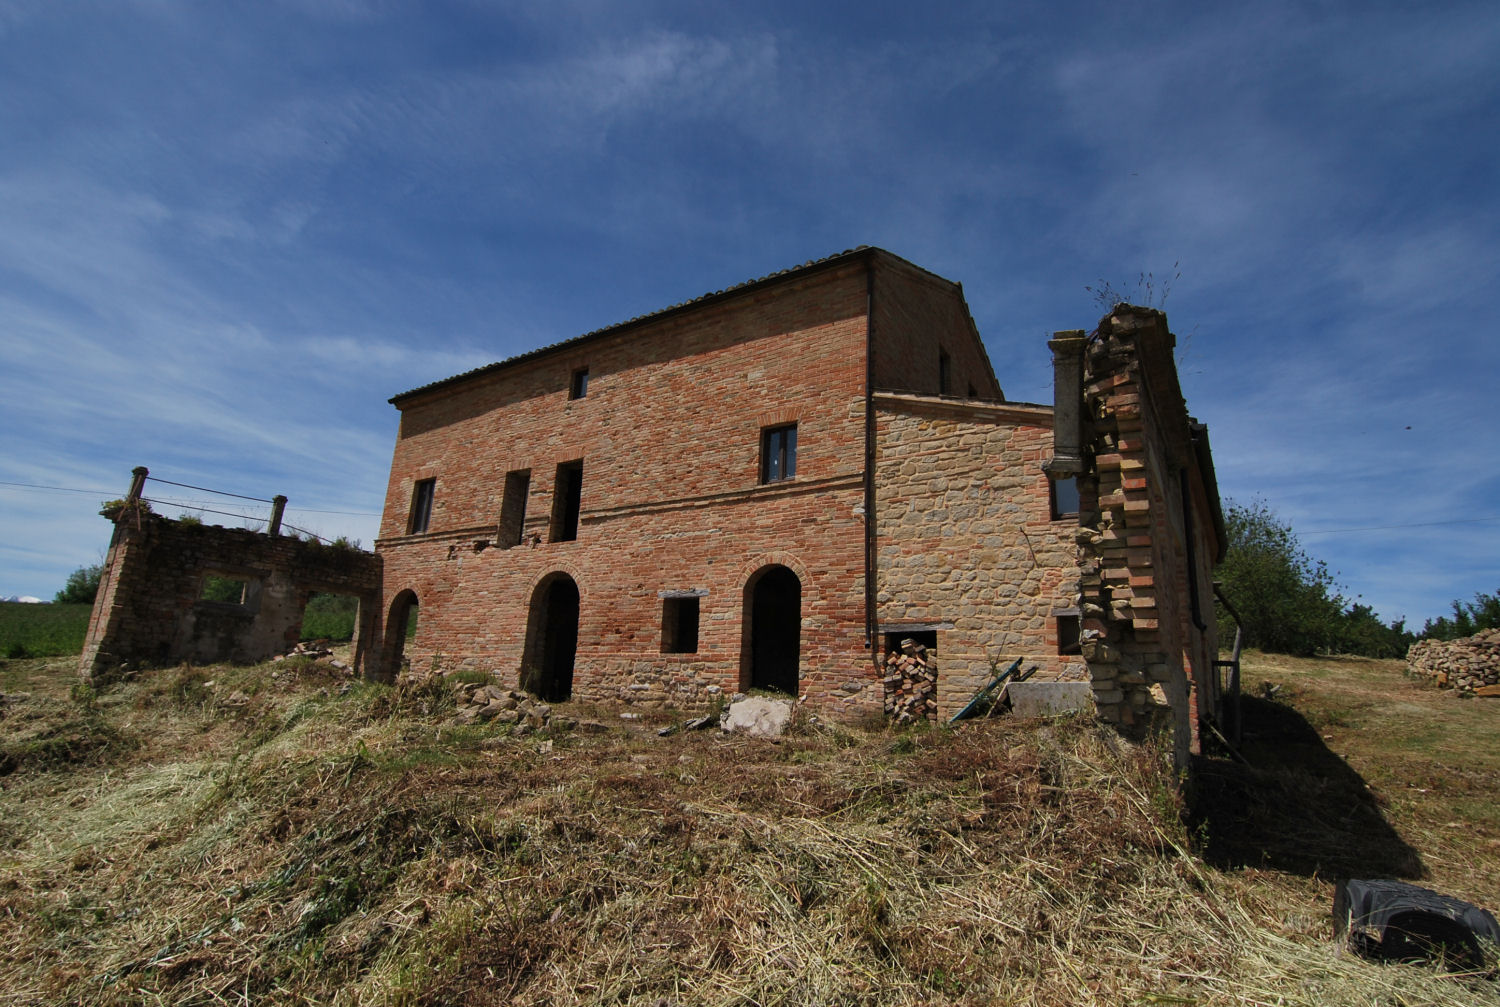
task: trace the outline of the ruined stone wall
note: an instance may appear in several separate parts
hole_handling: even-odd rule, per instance
[[[1449,641],[1431,640],[1418,641],[1409,648],[1407,659],[1410,672],[1428,679],[1441,688],[1452,688],[1462,692],[1500,696],[1500,629],[1487,629],[1469,637]]]
[[[368,672],[366,642],[376,638],[379,607],[380,560],[372,554],[246,530],[179,522],[130,509],[118,514],[80,663],[81,675],[102,676],[123,665],[222,661],[253,663],[290,649],[299,639],[303,612],[310,594],[317,591],[357,596],[361,600],[354,659],[355,671]],[[243,581],[248,587],[241,604],[202,600],[205,579],[212,574]]]
[[[1193,449],[1191,418],[1187,416],[1170,354],[1175,341],[1160,311],[1122,306],[1104,320],[1084,349],[1085,470],[1079,478],[1080,512],[1077,536],[1084,656],[1087,660],[1100,716],[1134,733],[1169,725],[1180,765],[1197,746],[1198,719],[1212,703],[1216,642],[1211,615],[1212,567],[1219,550],[1211,515],[1214,505]]]
[[[937,631],[939,716],[946,718],[961,709],[992,674],[992,668],[1022,657],[1024,665],[1039,664],[1042,679],[1086,679],[1082,657],[1058,654],[1058,618],[1061,613],[1076,614],[1077,570],[1073,542],[1075,519],[1052,519],[1047,477],[1040,466],[1052,450],[1052,410],[1046,406],[969,404],[917,396],[880,394],[876,397],[878,424],[876,467],[878,551],[877,555],[878,613],[882,630],[933,627]]]

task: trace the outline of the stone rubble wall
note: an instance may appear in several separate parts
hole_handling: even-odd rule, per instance
[[[1451,688],[1463,692],[1495,695],[1500,693],[1500,629],[1487,629],[1469,637],[1450,641],[1422,640],[1412,645],[1406,655],[1410,673],[1429,679],[1441,688]]]

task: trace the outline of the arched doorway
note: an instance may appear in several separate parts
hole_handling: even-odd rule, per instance
[[[393,681],[404,669],[406,646],[415,638],[417,630],[419,602],[415,593],[409,589],[399,592],[391,603],[385,628],[385,644],[382,663],[385,677]]]
[[[576,583],[567,574],[559,572],[544,578],[534,591],[531,600],[520,681],[522,687],[550,703],[570,699],[577,644],[580,598]]]
[[[742,678],[748,687],[764,689],[797,695],[799,680],[801,612],[801,584],[795,573],[785,566],[771,565],[756,572],[747,583],[745,591],[745,616],[746,620]]]

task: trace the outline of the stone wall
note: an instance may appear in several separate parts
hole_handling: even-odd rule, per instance
[[[1410,672],[1428,679],[1440,687],[1484,695],[1500,695],[1500,629],[1487,629],[1469,637],[1449,641],[1423,640],[1412,645],[1408,652],[1407,660]]]
[[[357,673],[376,674],[369,643],[378,638],[380,559],[368,553],[250,531],[171,520],[131,507],[115,513],[113,533],[80,662],[80,674],[87,677],[106,676],[124,664],[168,664],[182,661],[254,663],[291,649],[300,638],[303,610],[314,591],[350,595],[360,598],[353,665]],[[240,602],[209,601],[203,598],[205,580],[214,575],[245,584]]]
[[[1073,546],[1074,518],[1052,519],[1047,477],[1041,467],[1052,448],[1051,409],[1038,405],[962,403],[927,396],[877,394],[878,426],[876,466],[878,615],[882,635],[900,635],[924,629],[937,633],[939,716],[945,718],[963,707],[993,672],[1020,657],[1025,665],[1038,664],[1040,679],[1083,679],[1088,675],[1081,656],[1058,654],[1058,618],[1076,614],[1077,570]]]

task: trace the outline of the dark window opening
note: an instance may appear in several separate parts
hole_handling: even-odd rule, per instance
[[[580,595],[575,583],[567,574],[557,573],[548,577],[534,592],[529,613],[527,635],[520,678],[522,688],[550,703],[570,700],[576,656],[580,607]]]
[[[435,479],[418,480],[414,485],[408,528],[410,534],[425,533],[429,527],[435,491]]]
[[[762,436],[761,483],[769,483],[793,478],[796,472],[797,428],[796,424],[765,429]]]
[[[796,695],[799,687],[801,611],[801,584],[795,573],[780,565],[764,568],[746,587],[746,632],[748,665],[743,683],[749,687]]]
[[[690,654],[698,651],[699,619],[699,597],[663,598],[662,635],[661,653]]]
[[[970,384],[967,391],[967,397],[971,399],[978,397],[976,387]]]
[[[572,373],[570,385],[569,398],[574,400],[586,397],[588,388],[589,374],[588,368],[584,367],[576,370]]]
[[[384,662],[387,677],[391,678],[409,667],[408,647],[417,638],[418,624],[418,600],[415,594],[408,589],[399,593],[393,601],[389,610],[386,628],[386,641],[384,651]]]
[[[521,543],[523,534],[530,478],[530,469],[509,472],[506,476],[498,533],[498,542],[501,547],[510,547]]]
[[[581,509],[581,485],[583,466],[582,460],[561,463],[557,469],[553,505],[550,541],[575,541],[578,536],[579,520]]]
[[[1079,493],[1076,479],[1071,477],[1051,480],[1050,500],[1051,516],[1054,520],[1078,515],[1079,509]]]
[[[250,591],[250,582],[245,579],[216,574],[209,574],[204,578],[199,598],[203,601],[234,605],[244,605],[248,603]]]
[[[952,366],[950,354],[940,348],[939,355],[939,392],[943,395],[951,395],[952,383]]]
[[[1056,615],[1057,643],[1057,651],[1059,655],[1081,655],[1081,620],[1079,615],[1075,613],[1062,613]]]

